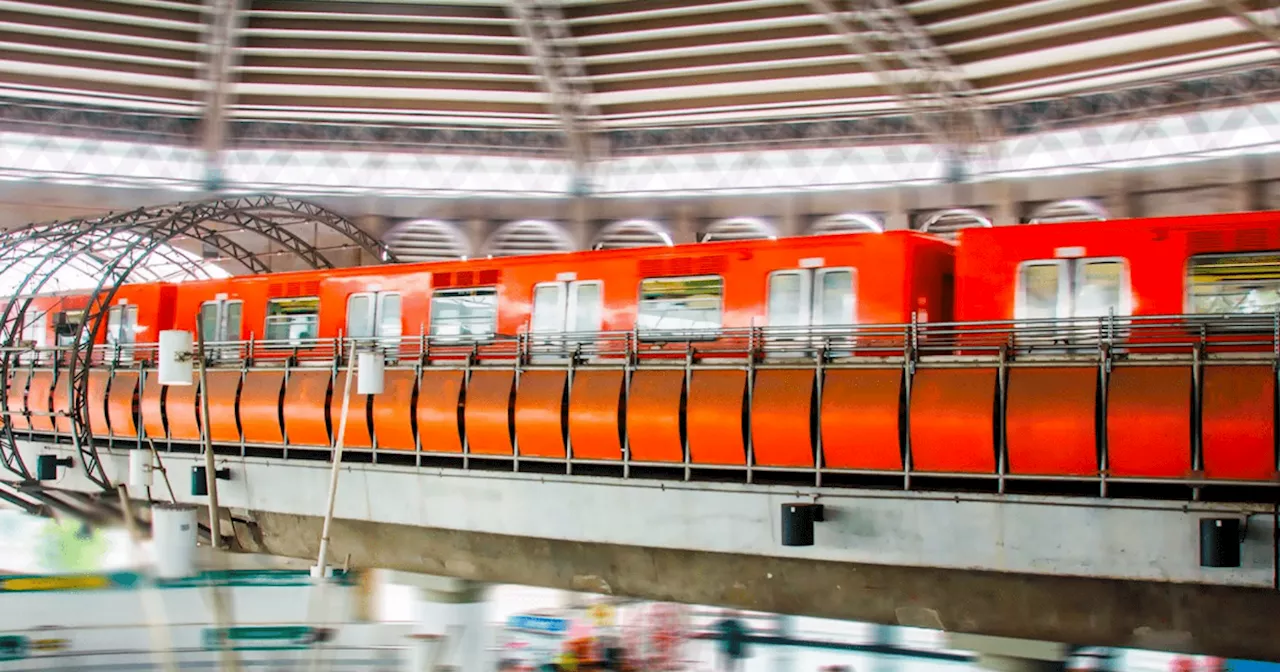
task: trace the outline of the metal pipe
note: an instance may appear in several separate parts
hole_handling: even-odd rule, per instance
[[[326,562],[336,501],[336,492],[338,484],[345,442],[345,433],[349,412],[352,380],[354,372],[356,357],[351,355],[348,359],[339,426],[333,456],[330,483],[328,494],[327,508],[322,528],[322,536],[320,542],[316,568],[319,578],[323,579],[326,569]]]
[[[198,348],[198,371],[201,420],[201,438],[203,442],[206,483],[208,494],[208,508],[212,547],[216,550],[221,548],[221,535],[215,459],[209,427],[210,421],[206,380],[206,361],[205,344],[198,314],[196,331]]]

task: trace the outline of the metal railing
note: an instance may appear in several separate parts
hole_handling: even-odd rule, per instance
[[[701,470],[740,472],[747,483],[778,475],[822,485],[855,477],[898,479],[907,490],[924,478],[987,481],[1000,493],[1017,481],[1094,483],[1103,497],[1112,483],[1183,485],[1196,497],[1205,486],[1277,486],[1280,479],[1216,480],[1205,478],[1201,422],[1201,389],[1204,367],[1224,364],[1269,366],[1275,372],[1280,359],[1280,314],[1259,315],[1122,317],[851,326],[729,328],[703,332],[517,333],[473,341],[423,335],[361,339],[339,338],[280,341],[250,340],[206,344],[204,356],[213,370],[283,369],[287,380],[292,371],[329,369],[335,376],[356,352],[369,349],[381,353],[392,370],[459,369],[467,386],[472,370],[511,370],[518,398],[522,371],[559,370],[566,371],[566,405],[573,409],[573,380],[580,370],[622,370],[621,408],[630,404],[632,375],[641,370],[683,370],[687,390],[697,369],[745,370],[744,427],[752,427],[754,372],[772,368],[813,370],[815,389],[812,413],[820,413],[825,377],[834,369],[901,369],[902,408],[912,409],[913,380],[920,369],[977,367],[995,369],[994,411],[996,468],[990,473],[925,472],[914,467],[909,411],[901,417],[902,469],[882,470],[834,468],[825,464],[822,431],[811,431],[813,467],[764,466],[755,458],[752,431],[744,432],[745,461],[740,464],[703,464],[692,460],[686,435],[680,462],[646,462],[633,459],[625,418],[620,419],[622,451],[617,460],[577,458],[568,424],[563,422],[564,458],[522,455],[517,432],[513,431],[511,456],[475,455],[460,424],[462,453],[432,451],[432,442],[415,430],[417,449],[411,453],[379,447],[375,424],[372,449],[347,448],[350,454],[370,453],[369,461],[421,465],[438,459],[455,460],[464,468],[506,460],[514,470],[555,468],[571,475],[616,468],[624,478],[648,468],[675,470],[674,479],[692,480]],[[1009,372],[1016,367],[1094,367],[1098,372],[1097,472],[1084,475],[1014,473],[1010,468],[1005,419]],[[1106,432],[1108,380],[1115,366],[1187,366],[1192,372],[1193,445],[1186,478],[1119,477],[1111,474]],[[95,344],[92,361],[99,370],[135,370],[145,377],[158,356],[155,344],[132,344],[126,350]],[[56,368],[66,357],[66,348],[0,350],[0,354],[20,359],[19,369]],[[238,443],[241,454],[277,451],[285,458],[304,449],[324,451],[328,446],[292,446],[286,439],[285,445]],[[144,441],[181,450],[182,442],[160,437],[122,439],[94,437],[108,447],[141,447]]]

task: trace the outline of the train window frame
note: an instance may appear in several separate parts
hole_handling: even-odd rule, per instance
[[[138,305],[121,302],[109,308],[107,316],[107,329],[104,340],[113,362],[132,361],[136,339],[138,319]]]
[[[1133,294],[1130,276],[1130,264],[1127,258],[1119,256],[1103,256],[1099,257],[1082,257],[1072,259],[1074,267],[1072,271],[1071,305],[1073,318],[1096,318],[1105,317],[1109,315],[1079,315],[1080,291],[1084,284],[1082,280],[1086,265],[1092,264],[1113,263],[1120,263],[1119,304],[1115,310],[1115,316],[1131,316],[1133,309]]]
[[[568,288],[566,282],[541,282],[535,284],[531,295],[530,310],[529,333],[534,334],[553,334],[565,332],[566,318],[568,310]],[[556,293],[552,302],[555,312],[544,321],[548,323],[539,325],[539,293],[544,290],[552,290]]]
[[[603,330],[604,307],[604,280],[576,280],[568,282],[568,289],[564,322],[567,331],[571,333],[599,333]],[[581,290],[585,287],[596,288],[596,295],[591,307],[594,313],[594,318],[590,329],[577,329],[579,318],[584,304]]]
[[[1121,266],[1119,294],[1120,301],[1115,310],[1115,316],[1131,316],[1134,305],[1129,260],[1125,257],[1110,255],[1093,257],[1085,256],[1079,257],[1027,260],[1019,263],[1015,275],[1015,299],[1014,320],[1018,321],[1034,319],[1051,320],[1096,319],[1107,315],[1079,315],[1079,299],[1085,267],[1090,264],[1117,263]],[[1056,312],[1053,317],[1031,318],[1026,316],[1026,292],[1025,269],[1038,266],[1059,268]]]
[[[1023,261],[1018,264],[1015,271],[1015,294],[1014,321],[1041,319],[1056,320],[1069,319],[1071,294],[1069,264],[1067,259],[1037,259]],[[1052,317],[1040,317],[1034,318],[1027,316],[1027,293],[1026,270],[1034,267],[1053,267],[1058,269],[1057,286],[1055,301],[1055,311]]]
[[[307,341],[315,342],[319,336],[319,320],[320,298],[316,295],[294,297],[276,297],[268,299],[266,306],[266,313],[264,319],[264,346],[270,348],[293,348],[303,346]],[[287,337],[279,339],[272,339],[272,329],[273,325],[284,323],[289,328],[294,323],[300,321],[309,323],[311,336],[292,336],[292,329]],[[286,302],[299,302],[301,301],[314,302],[314,310],[310,312],[288,313],[273,314],[272,310],[278,304]]]
[[[834,266],[814,269],[813,279],[811,287],[810,325],[821,327],[844,326],[855,326],[859,324],[858,315],[859,300],[858,287],[858,269],[851,266]],[[849,273],[849,291],[851,315],[847,321],[835,322],[828,322],[820,309],[823,297],[821,291],[824,286],[821,281],[828,275],[833,275],[839,273]],[[821,322],[817,321],[822,314]]]
[[[344,338],[353,345],[368,344],[376,344],[386,349],[397,350],[403,335],[403,295],[398,291],[367,290],[348,293],[344,323]],[[358,336],[353,335],[352,317],[361,313],[368,332]],[[395,299],[396,305],[394,321],[387,321],[388,305],[389,299]],[[357,300],[366,302],[366,306],[360,311],[353,310],[352,306]],[[387,329],[389,324],[394,324],[394,329]]]
[[[766,278],[766,309],[765,322],[770,329],[807,328],[812,326],[814,300],[813,285],[814,275],[810,269],[794,268],[771,271]],[[796,301],[797,310],[800,317],[795,324],[779,324],[775,322],[777,318],[774,303],[774,281],[780,277],[795,277],[800,279],[800,300]]]
[[[433,289],[430,298],[428,328],[429,338],[435,342],[451,343],[470,342],[483,342],[493,340],[497,335],[497,328],[500,311],[499,293],[496,284],[470,287],[450,287]],[[440,313],[437,302],[440,298],[451,296],[480,296],[491,297],[491,314],[487,324],[489,328],[487,332],[478,333],[438,334],[437,329],[440,324]],[[459,324],[459,329],[464,328]]]
[[[1273,314],[1277,311],[1248,313],[1232,312],[1228,313],[1206,312],[1196,312],[1194,289],[1195,285],[1192,274],[1193,263],[1198,259],[1219,258],[1273,256],[1280,257],[1280,250],[1270,250],[1268,251],[1250,251],[1196,254],[1188,256],[1184,265],[1183,273],[1184,277],[1184,311],[1186,315],[1204,317],[1218,316],[1247,315],[1262,315]]]
[[[725,297],[726,285],[725,278],[718,274],[702,274],[698,275],[674,276],[657,276],[643,278],[638,282],[635,327],[640,341],[657,342],[679,341],[683,342],[717,340],[724,328]],[[719,291],[716,297],[716,327],[706,329],[664,330],[642,328],[640,324],[646,302],[644,298],[646,283],[707,280],[713,279],[719,281]]]

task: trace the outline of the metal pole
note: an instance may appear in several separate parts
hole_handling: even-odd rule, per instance
[[[141,594],[143,606],[152,635],[154,646],[162,668],[168,672],[176,672],[178,668],[174,654],[167,620],[164,614],[164,605],[153,582],[148,581],[143,584]],[[132,550],[136,561],[140,555],[140,549],[143,539],[135,518],[126,485],[118,483],[117,490],[126,528],[132,542]]]
[[[222,549],[215,460],[209,428],[210,424],[208,398],[206,382],[206,353],[202,325],[197,314],[196,329],[198,348],[198,369],[200,405],[202,423],[201,434],[203,442],[206,477],[211,544],[214,550]]]
[[[316,567],[318,578],[324,578],[332,521],[334,514],[336,495],[345,441],[345,433],[349,412],[351,388],[356,357],[354,347],[348,359],[339,426],[332,461],[331,477],[328,494],[327,509],[322,528],[322,533]]]

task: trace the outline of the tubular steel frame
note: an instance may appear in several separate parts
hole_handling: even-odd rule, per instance
[[[271,270],[254,252],[225,235],[227,230],[252,232],[296,255],[312,269],[329,269],[337,266],[312,245],[285,227],[297,223],[315,223],[342,234],[357,246],[380,259],[395,261],[393,256],[380,241],[340,215],[310,203],[269,195],[255,195],[145,208],[103,216],[28,226],[0,235],[0,274],[24,263],[34,264],[0,312],[0,346],[8,350],[0,359],[0,380],[6,381],[5,393],[0,394],[0,413],[6,420],[0,433],[0,464],[26,481],[32,478],[18,451],[10,418],[8,382],[22,349],[17,347],[22,325],[34,299],[62,269],[83,261],[96,242],[123,238],[125,245],[113,249],[114,259],[92,258],[98,278],[71,348],[59,349],[52,365],[65,369],[71,437],[86,476],[101,488],[112,488],[101,464],[88,421],[89,374],[94,363],[94,346],[119,286],[125,283],[150,256],[158,254],[174,261],[165,252],[173,240],[184,237],[196,239],[257,274]]]

